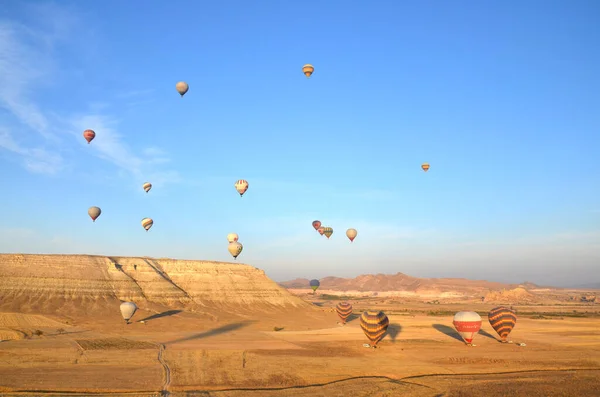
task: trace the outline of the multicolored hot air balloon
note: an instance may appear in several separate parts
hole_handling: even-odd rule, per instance
[[[244,193],[248,190],[249,186],[248,182],[246,180],[240,179],[234,184],[235,188],[238,192],[240,195],[240,197],[242,197]]]
[[[187,93],[189,89],[189,85],[185,82],[181,81],[176,84],[176,89],[181,96],[182,97]]]
[[[320,235],[323,236],[324,234],[325,228],[323,227],[319,227],[317,230]]]
[[[352,305],[348,302],[341,302],[336,305],[336,311],[338,315],[342,321],[342,324],[345,324],[348,318],[352,313]]]
[[[93,221],[94,222],[101,214],[101,210],[99,207],[93,206],[88,209],[88,214]]]
[[[323,230],[323,234],[329,239],[333,233],[333,229],[330,227],[324,227]]]
[[[516,313],[512,310],[506,307],[501,306],[493,309],[488,313],[488,319],[490,324],[494,330],[498,333],[501,338],[501,343],[507,343],[507,338],[510,333],[516,324],[517,318]]]
[[[310,64],[305,64],[303,67],[302,71],[304,75],[308,78],[310,78],[310,77],[314,71],[314,67]]]
[[[89,129],[87,129],[83,132],[83,136],[88,143],[89,145],[94,138],[95,138],[96,134],[93,130]]]
[[[423,170],[423,171],[427,172],[429,170],[430,166],[428,163],[423,163],[421,167]]]
[[[150,218],[143,218],[141,222],[142,227],[147,231],[153,226],[153,220]]]
[[[135,303],[131,302],[124,302],[120,304],[120,309],[123,319],[127,322],[125,323],[130,324],[130,320],[138,309]]]
[[[386,332],[389,325],[389,320],[383,311],[372,310],[368,310],[363,313],[360,318],[360,325],[363,331],[367,337],[371,342],[371,346],[375,348],[377,344],[384,336]]]
[[[147,193],[151,190],[152,186],[152,184],[148,182],[147,182],[143,184],[143,188],[146,193]]]
[[[229,243],[228,250],[230,253],[234,258],[235,261],[237,258],[241,253],[243,249],[243,245],[237,241],[236,241]]]
[[[314,279],[309,282],[309,284],[310,286],[313,291],[313,295],[320,286],[320,284],[319,280],[315,279]]]
[[[455,314],[453,321],[453,325],[454,325],[457,331],[464,340],[468,346],[471,346],[474,335],[480,330],[482,322],[480,315],[478,313],[470,311],[462,311]]]
[[[318,229],[321,227],[322,223],[318,220],[316,220],[312,222],[312,225],[314,229],[318,231]]]
[[[234,233],[230,233],[227,235],[227,239],[229,243],[237,242],[239,237],[238,238],[238,234]]]
[[[347,230],[346,234],[348,238],[349,238],[352,243],[355,238],[356,238],[357,234],[357,230],[352,228],[351,228]]]

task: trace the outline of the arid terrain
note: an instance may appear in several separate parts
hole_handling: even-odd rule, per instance
[[[200,261],[72,255],[0,255],[0,391],[5,395],[58,395],[199,396],[428,396],[598,396],[600,388],[600,305],[590,301],[597,291],[557,289],[530,284],[510,285],[480,281],[442,279],[418,279],[403,275],[360,276],[361,283],[340,278],[330,283],[324,278],[316,295],[308,288],[308,279],[285,283],[289,291],[269,279],[264,272],[249,265]],[[367,309],[383,309],[390,319],[389,331],[377,349],[362,347],[367,342],[356,315]],[[500,344],[485,314],[499,304],[513,305],[519,318],[510,338],[514,343]],[[472,347],[466,347],[451,324],[454,312],[471,309],[482,314],[483,326]],[[333,308],[342,298],[353,303],[354,313],[346,325],[341,326]],[[134,301],[139,309],[128,326],[118,310],[122,301]]]

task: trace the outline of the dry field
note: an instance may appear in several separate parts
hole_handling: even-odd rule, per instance
[[[600,305],[515,306],[521,316],[511,336],[515,344],[498,344],[494,332],[486,321],[472,348],[464,346],[452,327],[452,313],[465,308],[485,313],[492,305],[480,303],[459,303],[435,305],[368,298],[353,301],[356,309],[381,308],[388,313],[391,325],[388,334],[377,349],[366,349],[361,345],[367,342],[354,315],[346,326],[341,326],[331,308],[338,301],[333,297],[304,295],[318,309],[313,313],[275,312],[268,317],[261,316],[241,318],[218,322],[194,313],[172,310],[148,320],[130,324],[85,321],[85,325],[61,323],[59,318],[48,319],[41,315],[0,313],[0,335],[12,333],[19,336],[0,343],[0,390],[6,395],[61,395],[60,392],[93,393],[148,396],[166,394],[174,396],[414,396],[600,396]],[[150,315],[135,314],[138,321]]]

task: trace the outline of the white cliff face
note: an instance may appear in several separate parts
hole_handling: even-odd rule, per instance
[[[120,301],[130,301],[143,304],[155,303],[167,306],[188,307],[214,307],[224,311],[229,307],[239,312],[240,308],[249,311],[265,311],[295,307],[312,308],[307,303],[292,295],[267,277],[263,271],[248,265],[205,261],[78,255],[28,255],[0,254],[0,310],[57,314],[87,310],[99,313],[119,305]]]

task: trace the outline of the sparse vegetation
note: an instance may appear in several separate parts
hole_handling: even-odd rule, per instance
[[[140,341],[135,341],[123,338],[107,338],[103,339],[91,339],[75,340],[84,350],[121,350],[144,349],[155,349],[156,345],[152,343]]]
[[[64,328],[60,328],[56,331],[58,335],[59,333],[59,335],[64,333],[66,332]]]
[[[41,336],[45,333],[43,331],[38,329],[38,330],[33,331],[33,335],[37,336]]]
[[[272,329],[276,332],[280,331],[284,329],[284,327],[275,327]]]

